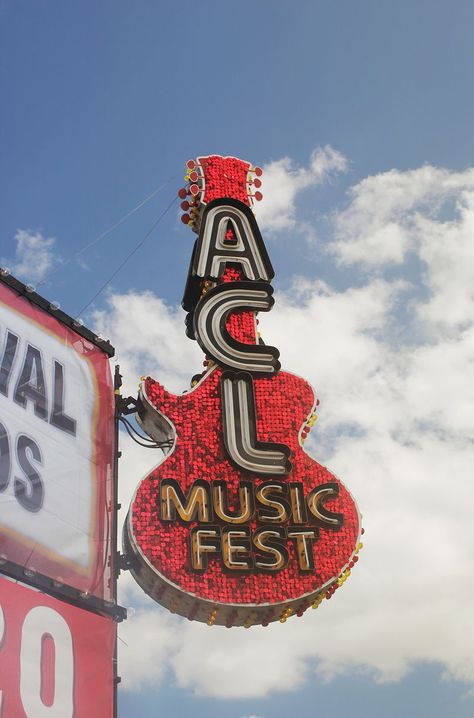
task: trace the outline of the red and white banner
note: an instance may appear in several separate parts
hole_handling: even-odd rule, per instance
[[[113,714],[113,700],[114,684],[113,666],[116,626],[113,620],[64,603],[29,588],[0,577],[0,718],[111,718]]]
[[[114,423],[114,395],[108,357],[101,349],[45,311],[36,306],[7,286],[0,284],[0,556],[81,590],[106,599],[111,597],[110,539],[112,531]]]

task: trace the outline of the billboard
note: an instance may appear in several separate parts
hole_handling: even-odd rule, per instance
[[[113,717],[113,660],[115,645],[116,624],[113,620],[67,604],[0,576],[0,717],[5,718],[109,718]]]
[[[107,343],[95,341],[91,333],[74,325],[70,319],[12,278],[2,276],[0,283],[0,560],[23,566],[26,575],[41,574],[51,578],[57,586],[65,583],[87,596],[91,594],[107,601],[113,597],[111,541],[113,531],[114,393],[108,359],[113,350]]]
[[[305,441],[317,418],[318,401],[307,381],[281,369],[278,348],[265,344],[259,332],[257,313],[273,311],[273,268],[250,205],[261,198],[261,170],[235,158],[215,155],[188,162],[188,187],[181,190],[183,219],[197,233],[183,299],[187,337],[196,340],[205,354],[204,371],[192,377],[190,389],[176,396],[151,377],[142,380],[137,407],[142,428],[167,451],[164,461],[151,470],[137,488],[124,527],[124,549],[133,575],[142,588],[159,603],[191,620],[230,627],[263,625],[301,615],[310,607],[316,608],[346,582],[359,558],[362,528],[356,502],[341,480],[305,452]]]

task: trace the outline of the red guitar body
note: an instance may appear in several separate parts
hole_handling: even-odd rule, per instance
[[[143,383],[141,394],[145,410],[142,422],[149,433],[156,436],[156,429],[169,436],[173,435],[174,444],[164,461],[141,482],[134,497],[126,528],[126,545],[133,546],[133,554],[140,557],[134,572],[135,578],[150,595],[172,610],[195,619],[225,625],[245,625],[268,622],[301,613],[312,604],[318,605],[322,597],[329,598],[356,562],[360,530],[360,517],[353,498],[341,482],[323,466],[310,457],[303,449],[305,430],[314,415],[316,403],[312,388],[305,380],[283,371],[271,378],[256,379],[254,383],[258,439],[286,443],[292,451],[290,482],[301,482],[308,493],[319,485],[338,482],[339,495],[325,503],[327,509],[344,517],[343,526],[337,530],[321,528],[313,547],[315,572],[303,574],[299,571],[294,544],[288,542],[289,560],[285,568],[275,573],[229,573],[224,570],[218,557],[211,559],[205,572],[198,574],[191,569],[189,554],[189,534],[196,521],[189,524],[163,522],[160,517],[159,486],[163,479],[176,479],[186,494],[196,480],[212,481],[224,480],[228,488],[230,507],[239,510],[239,483],[245,480],[254,482],[256,486],[269,478],[256,479],[253,474],[236,469],[229,461],[222,439],[220,384],[222,369],[215,365],[207,371],[195,387],[182,395],[171,394],[159,383],[148,377]]]

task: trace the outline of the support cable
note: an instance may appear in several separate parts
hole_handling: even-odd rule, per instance
[[[121,416],[119,420],[124,426],[128,434],[133,441],[141,446],[145,448],[162,449],[171,448],[172,444],[173,444],[172,440],[161,442],[156,442],[143,435],[139,432],[125,419]]]
[[[178,201],[178,197],[174,195],[171,201],[166,208],[150,228],[145,235],[129,254],[125,258],[103,285],[98,290],[87,304],[82,307],[77,316],[79,317],[82,314],[88,309],[91,304],[93,304],[98,297],[127,263],[131,258],[143,245],[152,233],[156,227],[168,212],[174,204]]]
[[[162,183],[150,194],[146,197],[138,204],[96,237],[79,250],[74,253],[52,270],[38,283],[37,288],[39,288],[49,281],[55,274],[84,253],[124,223],[130,217],[134,214],[158,194],[174,180],[177,178],[174,176]]]

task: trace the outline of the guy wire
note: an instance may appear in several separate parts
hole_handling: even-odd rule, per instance
[[[149,237],[160,222],[172,207],[178,200],[178,196],[174,195],[171,201],[165,209],[140,241],[134,248],[125,258],[102,286],[98,290],[87,304],[82,307],[82,308],[77,315],[79,318],[86,310],[97,298],[110,283],[131,258],[141,247]]]
[[[85,252],[117,228],[163,190],[167,186],[177,177],[174,176],[162,183],[150,194],[132,209],[115,222],[109,227],[98,235],[82,248],[74,253],[52,270],[37,284],[37,289],[49,281],[51,277]]]

